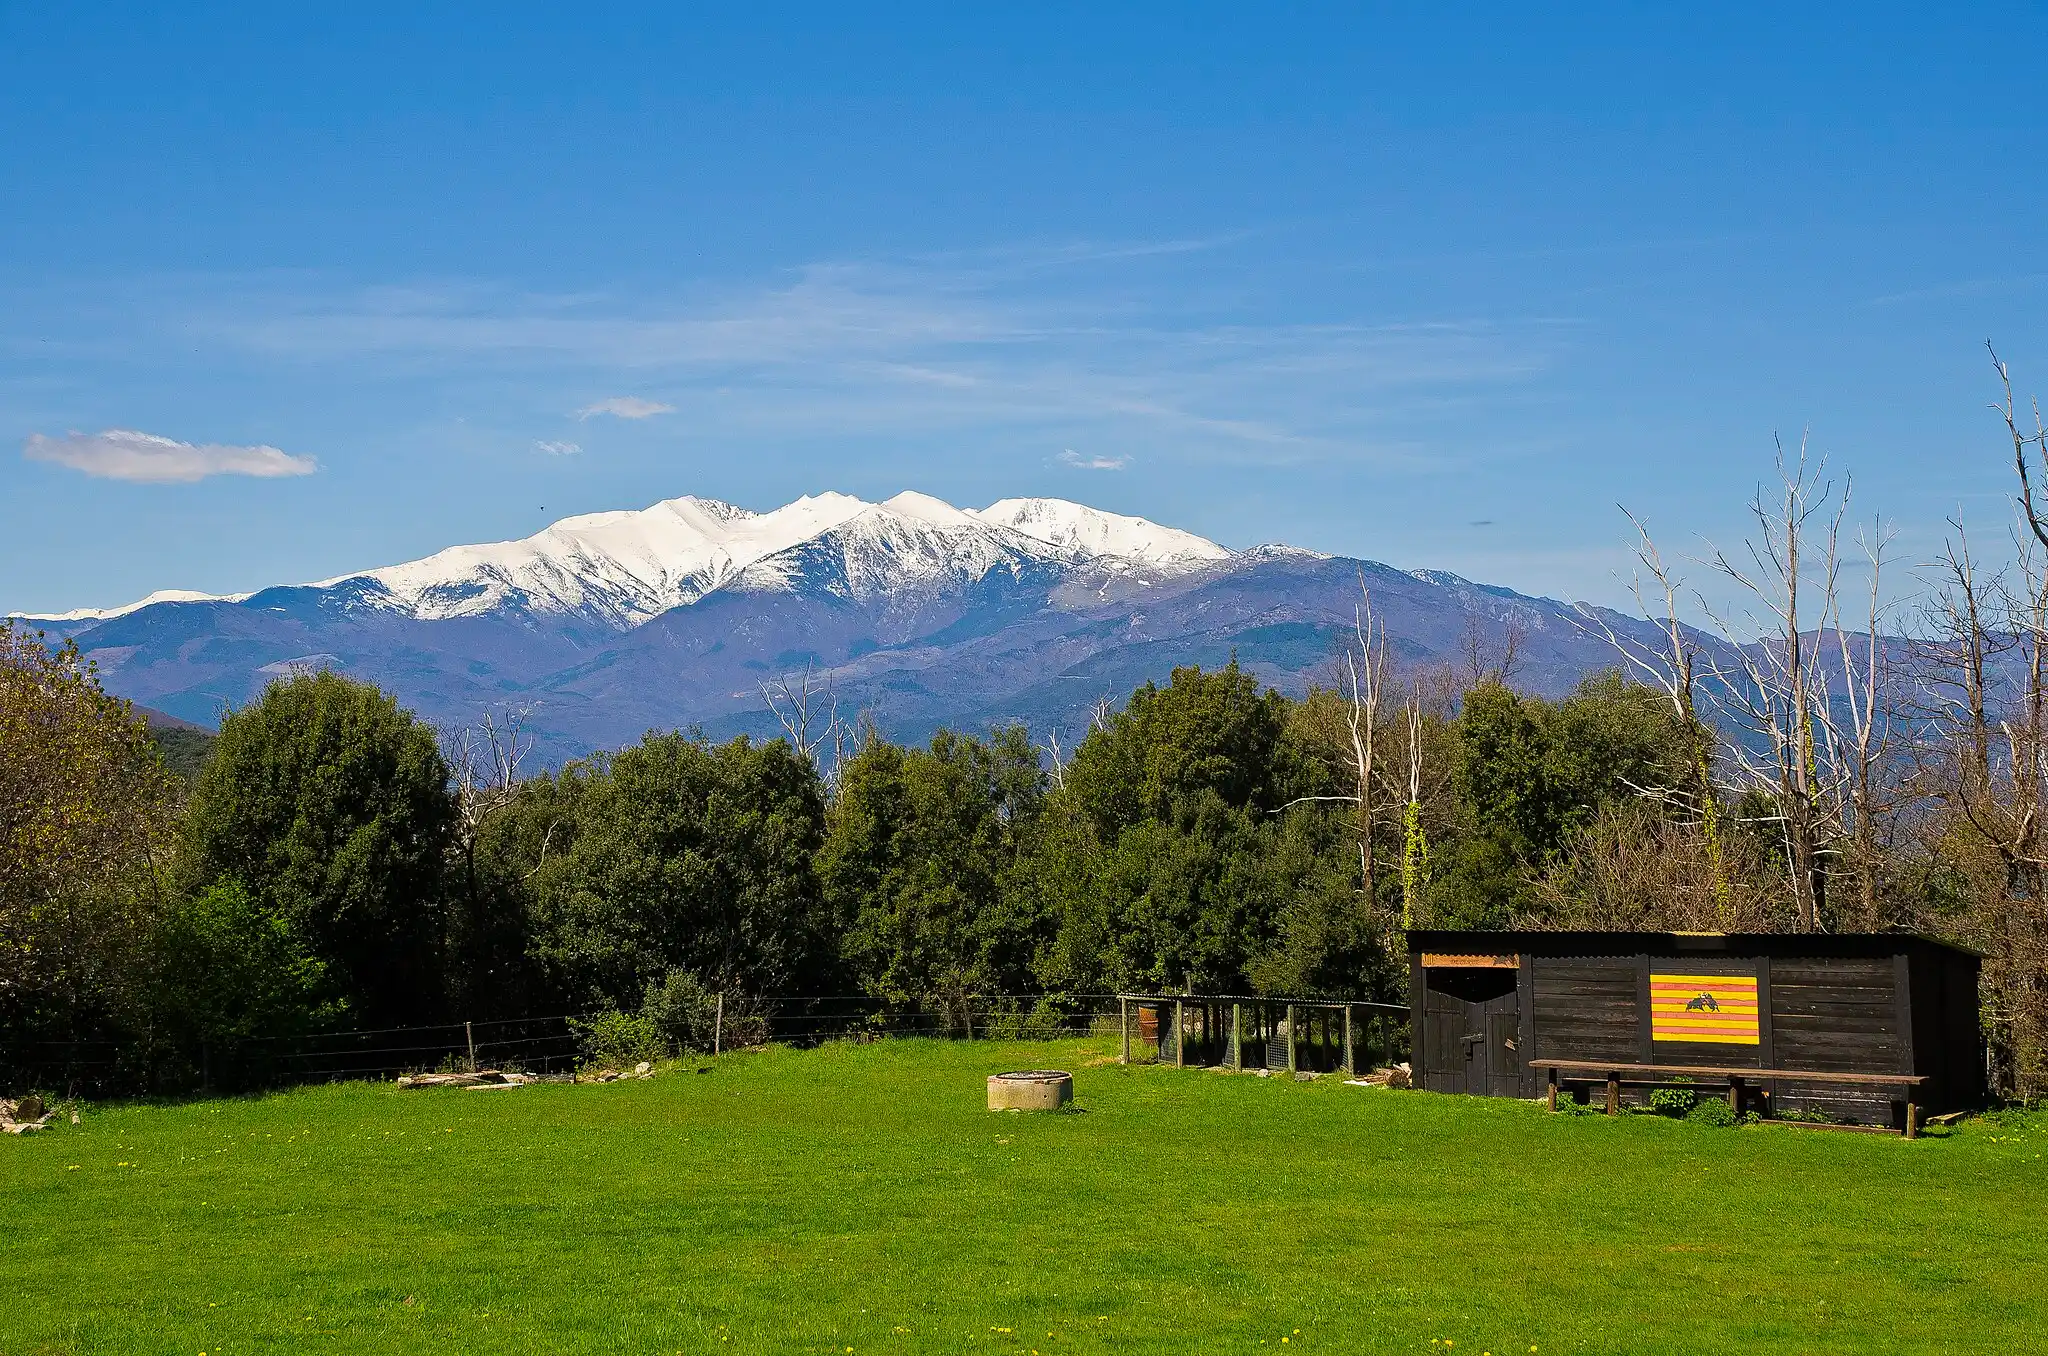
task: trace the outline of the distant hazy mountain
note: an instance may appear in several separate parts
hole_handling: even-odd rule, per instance
[[[645,509],[571,517],[521,541],[454,547],[424,559],[309,584],[222,597],[163,591],[130,606],[30,619],[53,636],[74,636],[116,694],[209,726],[281,674],[322,666],[379,683],[430,720],[462,723],[493,703],[527,705],[549,761],[633,741],[648,729],[697,726],[714,735],[774,730],[760,685],[808,669],[846,714],[864,710],[894,737],[919,738],[941,724],[973,729],[1012,719],[1076,733],[1094,705],[1183,664],[1222,665],[1232,654],[1264,680],[1294,693],[1331,676],[1330,661],[1348,634],[1363,582],[1403,664],[1454,659],[1474,636],[1495,647],[1511,627],[1520,635],[1518,682],[1537,691],[1560,692],[1614,657],[1573,622],[1579,608],[1457,578],[1273,546],[1233,552],[1193,534],[1055,499],[1011,499],[974,511],[908,492],[877,505],[836,493],[804,498],[766,514],[688,496]]]

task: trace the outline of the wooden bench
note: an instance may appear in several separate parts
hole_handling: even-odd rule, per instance
[[[1742,1067],[1648,1064],[1556,1059],[1531,1059],[1526,1066],[1547,1071],[1547,1105],[1555,1112],[1560,1078],[1575,1082],[1605,1082],[1607,1115],[1618,1115],[1621,1086],[1668,1082],[1677,1077],[1728,1079],[1728,1105],[1739,1114],[1744,1083],[1774,1080],[1894,1087],[1907,1091],[1905,1138],[1918,1138],[1917,1106],[1911,1099],[1912,1090],[1929,1079],[1924,1075],[1897,1075]]]

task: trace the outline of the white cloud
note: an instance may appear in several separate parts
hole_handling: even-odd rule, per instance
[[[565,441],[542,440],[535,443],[537,450],[554,456],[567,456],[581,454],[582,448],[577,443]]]
[[[1086,456],[1071,449],[1064,449],[1057,459],[1068,466],[1086,470],[1116,471],[1124,469],[1130,460],[1126,457]]]
[[[577,411],[577,418],[585,420],[598,415],[609,415],[621,418],[637,420],[674,412],[675,406],[631,396],[615,396],[598,401]]]
[[[270,478],[309,475],[319,468],[312,457],[295,456],[268,445],[193,444],[139,431],[114,429],[88,435],[74,431],[57,438],[31,433],[24,444],[25,459],[62,465],[94,477],[144,483],[189,483],[220,474]]]
[[[1360,461],[1409,466],[1446,462],[1436,428],[1482,401],[1492,409],[1513,389],[1531,392],[1572,341],[1570,319],[1355,316],[1304,325],[1245,315],[1208,242],[1142,243],[811,264],[753,285],[685,285],[669,295],[537,294],[482,283],[339,290],[293,281],[210,298],[177,314],[176,331],[282,359],[416,376],[424,364],[469,377],[574,393],[622,386],[664,391],[664,401],[623,393],[570,409],[582,420],[677,414],[701,445],[847,436],[914,438],[945,432],[1024,449],[1078,442],[1130,450],[1124,469],[1143,463]],[[1085,457],[1089,470],[1115,470],[1112,457]]]

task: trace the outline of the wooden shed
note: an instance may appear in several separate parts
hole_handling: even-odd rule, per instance
[[[1655,1086],[1680,1082],[1720,1084],[1739,1108],[1777,1115],[1824,1113],[1830,1120],[1914,1129],[1913,1114],[1972,1106],[1982,1097],[1984,1065],[1979,1031],[1977,954],[1933,939],[1911,934],[1714,934],[1625,932],[1413,931],[1409,933],[1413,1063],[1417,1086],[1439,1091],[1530,1098],[1559,1093],[1602,1096],[1609,1102],[1642,1101]]]

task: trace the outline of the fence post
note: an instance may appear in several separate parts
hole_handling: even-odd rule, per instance
[[[464,1024],[468,1054],[469,1072],[473,1073],[477,1071],[477,1064],[472,1022],[467,1020]]]
[[[1128,998],[1119,994],[1120,1016],[1121,1051],[1120,1063],[1129,1065],[1131,1058],[1131,1042]]]
[[[1343,1008],[1343,1067],[1348,1076],[1355,1077],[1358,1073],[1354,1040],[1353,1015],[1354,1009],[1348,1002]]]
[[[1290,1004],[1285,1007],[1285,1022],[1287,1029],[1287,1056],[1286,1067],[1289,1075],[1298,1071],[1297,1051],[1298,1047],[1298,1033],[1296,1019],[1297,1010],[1295,1005]]]
[[[1173,1004],[1175,1063],[1176,1067],[1185,1067],[1185,1040],[1184,1005],[1181,999],[1176,999]]]
[[[722,990],[716,997],[715,1023],[714,1028],[714,1058],[720,1054],[722,1043],[722,1031],[723,995]]]
[[[1234,1000],[1231,1005],[1231,1029],[1229,1039],[1229,1064],[1233,1069],[1241,1071],[1243,1067],[1243,1051],[1242,1046],[1243,1036],[1242,1003]]]

